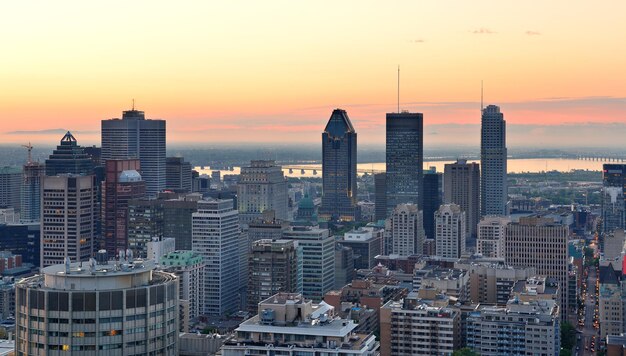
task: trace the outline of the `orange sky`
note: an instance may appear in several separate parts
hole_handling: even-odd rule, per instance
[[[319,142],[320,133],[334,107],[347,109],[362,142],[376,144],[384,141],[384,114],[396,108],[396,66],[401,65],[401,108],[424,113],[426,127],[455,123],[479,123],[480,80],[485,81],[485,103],[500,104],[509,125],[536,125],[626,123],[626,20],[626,1],[589,2],[553,1],[504,2],[500,1],[341,1],[294,2],[286,1],[170,2],[166,1],[54,2],[21,1],[0,3],[1,54],[0,59],[0,142],[37,141],[37,134],[15,135],[10,132],[63,128],[81,132],[85,143],[97,143],[99,120],[118,116],[130,106],[133,97],[149,117],[168,119],[168,142]],[[446,137],[438,137],[436,141],[445,145]]]

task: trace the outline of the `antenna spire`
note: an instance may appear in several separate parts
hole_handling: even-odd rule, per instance
[[[397,110],[399,114],[400,112],[400,74],[400,66],[398,65],[397,83]]]
[[[483,103],[483,80],[481,80],[481,114],[482,116],[482,112],[484,108]]]
[[[135,100],[133,97],[132,102],[132,111],[136,110],[135,109]]]

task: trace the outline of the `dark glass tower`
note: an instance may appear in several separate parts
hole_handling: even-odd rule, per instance
[[[431,239],[435,239],[435,230],[434,215],[441,205],[441,188],[442,174],[436,172],[435,168],[432,168],[425,172],[423,179],[423,188],[423,224],[426,238]]]
[[[407,203],[417,204],[421,211],[423,204],[423,114],[417,113],[403,112],[399,113],[387,113],[386,118],[386,167],[387,215],[391,214],[393,210],[398,204]]]
[[[88,154],[85,153],[83,147],[79,146],[74,136],[68,131],[61,140],[59,145],[57,147],[45,162],[46,176],[55,176],[61,174],[66,174],[89,175],[93,174],[93,162]]]
[[[379,173],[374,175],[375,197],[375,221],[384,220],[387,218],[387,213],[386,190],[386,173]]]
[[[603,223],[602,227],[604,232],[610,232],[616,229],[626,229],[626,164],[603,164],[603,171],[602,204],[602,217]]]
[[[490,105],[482,110],[481,129],[481,164],[482,168],[481,181],[481,216],[492,215],[496,215],[500,216],[507,215],[508,192],[507,187],[507,159],[506,136],[506,123],[501,112],[499,107],[494,105]]]
[[[357,150],[357,135],[346,112],[340,109],[335,109],[332,114],[322,135],[322,142],[323,158],[322,162],[323,180],[323,187],[322,204],[319,211],[320,218],[327,220],[337,220],[352,221],[357,219],[357,176],[356,172]]]

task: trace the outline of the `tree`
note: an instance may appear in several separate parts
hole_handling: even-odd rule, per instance
[[[452,356],[479,356],[479,354],[474,351],[470,348],[469,347],[465,347],[457,350],[453,352]]]
[[[576,340],[576,331],[572,324],[568,322],[562,322],[561,325],[561,346],[563,350],[570,350],[575,346]]]

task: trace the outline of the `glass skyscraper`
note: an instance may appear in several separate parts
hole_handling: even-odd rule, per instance
[[[508,190],[507,189],[507,159],[506,136],[506,123],[501,112],[499,107],[494,105],[490,105],[482,110],[481,129],[481,164],[482,168],[481,181],[481,216],[492,215],[507,215]]]
[[[603,232],[610,232],[616,229],[626,229],[626,164],[603,164],[602,206]]]
[[[322,135],[322,141],[323,159],[322,163],[323,179],[323,189],[322,202],[319,214],[321,218],[328,220],[339,220],[352,221],[358,219],[357,202],[357,174],[356,170],[357,154],[357,135],[345,110],[335,109],[332,114]]]
[[[83,147],[79,146],[75,137],[68,131],[61,140],[59,145],[57,147],[45,162],[46,176],[55,176],[60,174],[93,175],[93,162],[88,154],[85,153]]]
[[[105,161],[109,159],[140,159],[141,175],[146,184],[146,195],[155,196],[166,187],[166,120],[146,120],[143,111],[134,110],[124,111],[121,119],[101,120],[101,139],[102,143],[101,154],[101,160]]]
[[[416,113],[403,112],[399,113],[387,113],[386,118],[386,185],[387,215],[389,216],[398,204],[413,203],[421,210],[423,205],[423,113]]]

